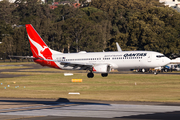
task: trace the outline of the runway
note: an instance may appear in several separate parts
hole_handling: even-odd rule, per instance
[[[134,120],[138,119],[145,120],[150,120],[154,119],[159,120],[170,120],[168,119],[179,120],[180,118],[180,105],[178,104],[171,104],[153,103],[129,102],[114,102],[94,101],[72,100],[62,99],[62,98],[58,100],[36,99],[16,99],[0,98],[0,119],[3,120],[10,119],[14,119],[19,120],[17,119],[29,120],[52,119],[56,120],[61,119],[69,119],[67,120],[82,119],[116,119]]]

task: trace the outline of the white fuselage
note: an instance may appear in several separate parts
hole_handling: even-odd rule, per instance
[[[170,63],[170,59],[166,57],[162,54],[157,52],[149,51],[123,51],[121,52],[94,52],[88,53],[84,52],[80,53],[75,53],[59,54],[55,54],[52,56],[54,61],[55,60],[67,62],[76,63],[89,64],[93,63],[94,65],[107,64],[111,66],[111,69],[124,70],[138,69],[147,68],[153,68],[161,66],[164,66]],[[60,62],[55,62],[57,66],[58,66],[62,69],[70,70],[73,69],[80,69],[80,67],[75,67],[71,66],[61,65]]]

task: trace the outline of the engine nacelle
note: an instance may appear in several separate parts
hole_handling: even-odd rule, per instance
[[[111,71],[111,67],[108,65],[97,65],[93,67],[93,72],[102,73],[109,73]]]

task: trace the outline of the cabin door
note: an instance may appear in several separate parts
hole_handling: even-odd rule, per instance
[[[148,62],[151,62],[152,58],[152,55],[150,54],[148,54],[148,60],[147,58]]]

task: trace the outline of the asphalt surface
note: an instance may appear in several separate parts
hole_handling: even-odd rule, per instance
[[[23,119],[24,120],[57,120],[61,119],[72,120],[79,120],[90,119],[97,120],[106,119],[133,120],[180,120],[180,104],[176,103],[161,103],[139,102],[128,102],[118,101],[114,102],[110,101],[99,101],[77,100],[69,100],[65,98],[61,98],[57,100],[51,99],[30,99],[0,98],[0,120],[4,120],[8,119],[9,120],[14,119],[19,120]]]
[[[117,101],[111,102],[113,101],[100,101],[78,100],[69,100],[65,98],[59,98],[58,100],[50,99],[29,99],[9,98],[0,98],[0,120],[65,120],[102,120],[106,119],[115,120],[180,120],[180,103],[161,103],[139,102],[133,102]],[[1,78],[7,78],[21,76],[23,75],[3,74],[1,72],[18,72],[19,70],[28,69],[26,68],[20,68],[22,69],[0,70],[0,79]],[[22,66],[30,66],[34,69],[42,68],[41,66],[34,64],[28,64]],[[111,74],[116,74],[115,72]],[[47,71],[42,71],[45,72]],[[131,73],[126,73],[129,74]]]

